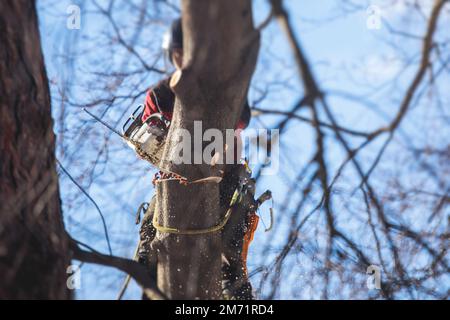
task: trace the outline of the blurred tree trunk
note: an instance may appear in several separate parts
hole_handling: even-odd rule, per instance
[[[55,137],[53,133],[48,82],[41,49],[35,1],[27,0],[16,0],[12,1],[0,1],[0,164],[1,175],[0,196],[0,299],[65,299],[71,297],[66,285],[66,267],[70,261],[61,213],[57,174],[55,167]]]
[[[202,134],[207,129],[216,128],[224,132],[226,128],[234,129],[245,101],[249,83],[255,67],[259,48],[259,32],[253,28],[251,0],[182,0],[184,48],[183,68],[172,77],[171,85],[176,95],[176,100],[172,122],[163,158],[168,161],[163,167],[193,180],[218,175],[218,169],[224,169],[224,166],[213,168],[207,163],[195,164],[173,164],[179,156],[175,151],[180,142],[175,132],[178,129],[186,129],[191,135],[191,150],[194,155],[194,120],[202,120]],[[216,299],[220,297],[221,263],[221,241],[219,232],[199,235],[181,235],[158,233],[156,244],[158,251],[158,286],[171,299]],[[161,182],[157,188],[159,222],[164,225],[181,229],[198,229],[216,225],[220,220],[221,211],[219,207],[219,189],[217,184],[212,183],[184,186],[174,182]],[[202,152],[205,144],[196,150]]]

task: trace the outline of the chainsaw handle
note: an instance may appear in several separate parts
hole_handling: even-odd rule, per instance
[[[130,126],[129,123],[133,121],[133,122],[137,120],[135,119],[140,119],[143,113],[144,109],[144,105],[142,104],[141,103],[129,117],[126,121],[122,127],[122,132],[125,136],[125,134]]]

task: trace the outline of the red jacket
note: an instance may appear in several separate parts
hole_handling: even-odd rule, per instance
[[[173,117],[172,116],[175,100],[175,95],[170,88],[169,84],[170,78],[168,78],[161,81],[155,86],[150,89],[147,94],[145,102],[145,106],[144,113],[142,117],[142,121],[145,122],[149,116],[155,113],[160,113],[169,120]],[[248,126],[250,119],[250,108],[247,101],[237,125],[235,129],[244,129]]]

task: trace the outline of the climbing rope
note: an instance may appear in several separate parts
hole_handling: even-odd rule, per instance
[[[191,229],[183,230],[176,228],[164,226],[159,224],[157,218],[157,214],[153,214],[153,225],[156,230],[162,233],[166,233],[184,235],[196,235],[212,233],[216,232],[222,229],[227,223],[231,215],[233,207],[237,202],[239,198],[242,189],[242,185],[236,189],[230,202],[229,207],[224,216],[219,222],[219,223],[211,227],[200,229]]]
[[[226,225],[231,216],[232,211],[235,205],[240,202],[242,193],[246,181],[241,181],[231,197],[230,203],[226,212],[222,219],[215,225],[207,228],[197,229],[188,229],[184,230],[177,228],[160,225],[156,214],[153,215],[153,225],[158,232],[185,235],[196,235],[212,233],[222,230]],[[162,181],[176,181],[185,186],[189,184],[201,182],[212,182],[208,178],[189,182],[184,178],[178,175],[169,174],[160,172],[161,173],[156,174],[153,180],[155,184]],[[258,207],[264,202],[272,198],[272,193],[267,189],[256,201],[256,207]],[[273,218],[273,212],[271,208],[271,222],[270,227],[265,231],[267,232],[272,228]]]
[[[244,179],[239,182],[238,188],[236,188],[230,201],[230,203],[226,212],[222,219],[215,225],[207,228],[182,230],[177,228],[161,225],[158,221],[157,214],[153,214],[153,225],[158,232],[183,235],[198,235],[212,233],[219,231],[225,227],[230,218],[234,206],[240,202],[242,193],[246,180]],[[193,181],[189,181],[183,176],[170,172],[161,172],[156,173],[153,179],[153,185],[165,181],[177,181],[182,185],[186,186],[190,184],[211,182],[218,183],[222,180],[222,177],[210,177]],[[264,202],[272,198],[271,191],[267,190],[256,200],[255,204],[257,208]],[[273,221],[273,212],[271,207],[270,213],[271,215],[271,223],[269,228],[264,231],[268,232],[272,227]],[[244,165],[247,172],[251,174],[251,170],[248,165],[247,161],[245,159]]]

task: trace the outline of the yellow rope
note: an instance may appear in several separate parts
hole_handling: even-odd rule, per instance
[[[177,228],[169,227],[164,226],[159,224],[157,220],[157,216],[156,211],[153,217],[153,225],[157,231],[163,233],[167,233],[185,235],[197,235],[211,233],[216,232],[222,229],[227,223],[231,215],[233,207],[240,200],[241,192],[239,186],[234,192],[228,209],[224,216],[219,223],[209,228],[181,230]],[[221,181],[221,177],[209,177],[207,178],[198,180],[191,182],[186,183],[188,184],[198,183],[213,182],[218,183]],[[247,171],[251,174],[251,170],[249,166],[247,161],[245,159],[244,165]],[[165,179],[168,181],[176,180],[178,179]],[[161,182],[161,180],[158,181]]]
[[[178,234],[183,235],[197,235],[211,233],[216,232],[222,229],[227,223],[231,215],[232,209],[234,205],[237,201],[240,195],[239,189],[236,189],[230,202],[230,205],[225,215],[222,219],[218,224],[208,228],[200,229],[195,229],[181,230],[177,228],[163,226],[159,224],[157,220],[157,216],[156,211],[153,217],[153,225],[157,231],[164,233]]]

